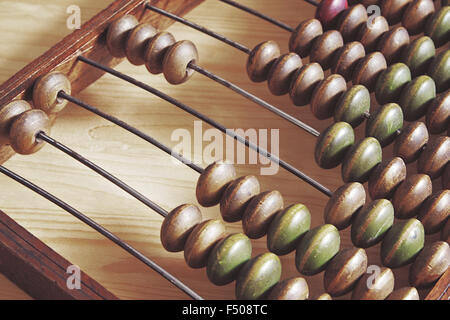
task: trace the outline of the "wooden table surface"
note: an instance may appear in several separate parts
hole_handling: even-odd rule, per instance
[[[109,229],[144,253],[208,299],[234,299],[234,284],[217,288],[208,282],[204,269],[194,270],[185,265],[182,253],[168,253],[161,246],[159,236],[161,217],[110,183],[52,147],[46,145],[39,153],[28,156],[15,156],[4,165],[45,188]],[[59,253],[77,265],[122,299],[183,299],[187,297],[140,262],[71,216],[22,186],[1,175],[0,208]],[[185,166],[173,162],[168,155],[119,128],[73,105],[68,105],[61,113],[51,132],[52,136],[108,170],[168,210],[184,203],[196,203],[195,186],[198,174]],[[230,128],[280,129],[280,156],[332,190],[341,185],[340,168],[324,171],[315,164],[313,156],[315,138],[253,103],[198,74],[185,84],[178,86],[168,85],[163,76],[150,75],[144,67],[136,67],[124,61],[117,69],[149,84],[194,107]],[[72,31],[66,29],[67,7],[74,4],[81,8],[82,22],[86,21],[109,4],[109,0],[1,0],[0,5],[0,81],[4,81]],[[106,75],[78,96],[82,99],[128,122],[170,146],[177,145],[170,137],[176,129],[186,129],[193,132],[195,118],[169,104],[131,85]],[[222,43],[177,23],[169,29],[179,39],[190,39],[199,49],[201,65],[277,106],[321,131],[331,123],[331,119],[324,121],[315,120],[308,107],[295,107],[287,96],[275,97],[270,94],[265,83],[255,84],[249,81],[245,71],[246,55]],[[251,48],[263,41],[271,39],[278,42],[283,52],[287,52],[289,33],[218,1],[208,0],[188,14],[188,18],[242,43]],[[278,189],[284,196],[285,204],[304,203],[311,210],[313,227],[323,224],[323,210],[327,201],[327,197],[281,168],[276,175],[259,177],[263,190]],[[239,0],[243,3],[276,17],[293,26],[314,15],[315,8],[301,0]],[[0,274],[0,299],[29,299],[27,295]],[[294,262],[294,252],[281,258],[283,265],[283,278],[298,275]],[[323,292],[323,274],[307,278],[311,298]],[[258,174],[260,169],[268,164],[237,165],[239,175]],[[397,288],[406,285],[408,266],[395,270]],[[380,265],[379,245],[368,250],[370,264]],[[215,218],[220,216],[218,207],[202,209],[204,217]],[[254,242],[254,255],[266,251],[265,238]],[[342,240],[341,247],[351,246],[348,229],[341,232]],[[241,223],[226,224],[229,232],[241,232]],[[387,147],[384,156],[391,157],[393,147]],[[363,135],[364,125],[356,130],[359,137]],[[203,124],[203,130],[209,129],[209,125]],[[427,293],[422,290],[421,299]],[[438,238],[434,236],[426,241]]]

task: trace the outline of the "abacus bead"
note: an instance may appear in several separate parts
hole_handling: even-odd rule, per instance
[[[426,234],[430,234],[438,232],[443,226],[445,222],[450,214],[450,190],[444,189],[435,193],[426,200],[421,207],[420,212],[418,218],[423,225]]]
[[[178,252],[183,250],[188,237],[196,225],[198,225],[202,220],[202,215],[197,206],[189,204],[184,204],[172,210],[164,220],[161,227],[160,234],[160,239],[163,246],[168,252]]]
[[[423,249],[424,243],[424,230],[422,224],[416,219],[411,219],[404,221],[395,223],[387,233],[382,242],[381,247],[381,256],[383,264],[391,268],[396,268],[411,263],[419,252]]]
[[[441,240],[446,241],[448,243],[450,243],[450,219],[447,219],[447,221],[444,226],[441,232]]]
[[[435,13],[432,18],[429,19],[426,25],[425,30],[425,34],[431,37],[438,48],[449,41],[450,33],[450,6],[445,6]]]
[[[349,226],[354,215],[364,206],[366,198],[365,190],[362,184],[355,182],[346,184],[338,188],[332,195],[328,201],[324,210],[324,219],[325,223],[333,225],[340,230],[344,229]]]
[[[237,179],[231,182],[226,189],[222,197],[220,204],[220,211],[223,219],[227,222],[235,222],[241,220],[243,214],[250,200],[255,196],[260,193],[260,185],[257,178],[254,176],[245,176]]]
[[[315,162],[322,168],[329,169],[338,166],[342,161],[348,151],[354,143],[355,137],[353,128],[347,122],[336,122],[321,133],[316,142],[315,153]]]
[[[321,120],[326,119],[333,116],[335,106],[337,102],[341,95],[345,92],[347,88],[345,79],[341,76],[337,74],[331,74],[317,85],[312,95],[312,99],[310,105],[312,112],[316,118]]]
[[[382,106],[373,112],[368,120],[366,124],[366,136],[370,136],[375,138],[379,141],[381,146],[384,147],[388,145],[393,142],[397,135],[397,131],[403,127],[403,115],[402,108],[398,104],[394,103],[389,103]]]
[[[423,32],[427,18],[433,14],[435,10],[433,0],[413,0],[407,7],[402,19],[402,23],[404,27],[408,30],[411,35],[414,35]]]
[[[53,72],[45,75],[41,77],[35,82],[33,90],[33,99],[34,107],[42,110],[48,114],[56,113],[62,110],[68,103],[67,99],[62,99],[58,97],[59,92],[63,91],[67,94],[71,95],[71,84],[69,80],[63,73],[57,72]]]
[[[148,42],[158,31],[152,26],[150,24],[142,23],[135,27],[130,33],[127,40],[125,49],[127,60],[128,58],[129,62],[135,65],[142,65],[145,63],[145,59],[146,46]]]
[[[354,145],[349,151],[344,159],[341,171],[344,182],[359,182],[363,183],[367,181],[371,172],[382,159],[382,151],[380,143],[374,137],[367,137]]]
[[[198,54],[196,46],[192,42],[188,40],[183,40],[176,43],[169,48],[165,54],[163,62],[163,73],[167,81],[171,84],[180,84],[185,82],[193,75],[194,71],[187,66],[192,62],[195,63],[198,61]]]
[[[249,55],[247,62],[247,73],[251,81],[256,82],[262,82],[266,80],[273,62],[280,56],[280,49],[277,43],[273,41],[267,41],[258,45],[253,49]]]
[[[267,230],[276,213],[283,208],[284,204],[283,198],[280,192],[275,190],[261,193],[251,199],[243,215],[242,222],[244,232],[250,239],[257,239],[263,237],[267,232]]]
[[[383,198],[388,199],[392,197],[397,187],[405,180],[407,172],[406,166],[403,160],[399,157],[395,157],[384,161],[375,168],[372,172],[369,179],[368,186],[369,194],[373,200]]]
[[[450,189],[450,164],[447,164],[444,170],[444,172],[442,176],[442,187],[446,189]]]
[[[426,287],[432,284],[441,277],[442,274],[447,270],[450,265],[450,247],[448,243],[443,241],[437,241],[426,246],[419,254],[410,269],[409,278],[411,285],[420,288]]]
[[[308,285],[305,279],[301,277],[297,277],[293,278],[290,278],[282,281],[273,287],[268,296],[268,300],[306,300],[309,295],[309,290]]]
[[[385,32],[389,31],[389,25],[386,19],[382,16],[376,16],[366,23],[361,26],[356,38],[364,47],[367,52],[372,52],[376,47],[378,41],[382,36]]]
[[[428,70],[428,74],[432,77],[435,82],[436,86],[437,92],[442,92],[448,90],[450,87],[450,50],[444,50],[435,57],[433,61],[432,61]]]
[[[421,154],[417,163],[418,165],[418,172],[427,174],[433,179],[441,176],[446,165],[450,160],[450,137],[446,136],[439,136],[433,138],[427,145],[425,149]]]
[[[23,100],[14,100],[9,103],[5,105],[0,108],[0,145],[3,145],[9,143],[9,134],[11,126],[15,119],[21,114],[31,109],[31,105],[27,101]]]
[[[167,51],[176,41],[174,37],[171,33],[167,32],[159,32],[148,42],[145,54],[145,64],[148,71],[153,74],[159,74],[163,72],[163,65],[164,57]]]
[[[301,106],[309,104],[314,90],[317,85],[320,81],[324,79],[324,73],[322,67],[317,63],[311,63],[301,67],[293,76],[289,92],[292,102],[297,106]]]
[[[395,290],[387,297],[387,300],[419,300],[419,294],[416,288],[412,287],[406,287]]]
[[[314,300],[332,300],[331,294],[330,296],[328,293],[324,293],[320,295]]]
[[[362,4],[358,4],[351,7],[344,11],[339,17],[337,24],[338,30],[342,35],[345,42],[351,41],[351,40],[355,39],[357,33],[362,24],[366,23],[368,18],[367,14],[367,10]]]
[[[359,60],[365,56],[365,51],[363,45],[359,42],[355,41],[346,44],[341,48],[337,52],[334,59],[333,64],[331,68],[332,73],[336,73],[340,74],[347,80],[351,80],[355,66]]]
[[[394,221],[394,208],[391,202],[385,199],[379,199],[373,201],[361,209],[356,215],[352,224],[351,231],[351,238],[354,245],[363,248],[368,248],[376,244],[381,241],[385,234],[391,227]]]
[[[139,23],[137,19],[132,15],[125,15],[112,23],[108,28],[106,39],[106,43],[109,53],[114,57],[118,58],[122,58],[126,56],[125,50],[126,42],[129,34]]]
[[[315,16],[322,24],[326,29],[331,29],[336,23],[338,16],[343,10],[347,9],[348,5],[347,0],[322,0],[316,10]]]
[[[235,179],[236,175],[235,169],[232,163],[225,161],[218,161],[209,165],[199,177],[196,187],[196,197],[199,204],[204,207],[210,207],[219,204],[225,190],[229,183]]]
[[[323,30],[322,25],[319,20],[313,18],[304,21],[300,23],[292,33],[289,42],[289,51],[297,53],[301,57],[307,57],[310,53],[313,42],[313,40],[323,34]]]
[[[44,146],[44,142],[36,138],[37,134],[42,131],[49,134],[50,128],[50,122],[46,113],[38,109],[31,109],[17,116],[12,123],[9,135],[11,147],[19,154],[26,155],[34,153],[38,151]]]
[[[386,17],[386,19],[391,23],[389,24],[393,25],[401,21],[403,15],[408,5],[412,0],[382,0],[381,3],[381,10],[382,16]]]
[[[408,32],[404,27],[398,26],[393,28],[389,31],[383,34],[378,43],[377,47],[379,51],[383,54],[388,64],[391,64],[398,61],[402,55],[404,50],[409,44],[410,40]]]
[[[353,79],[352,77],[353,84],[360,84],[366,87],[369,91],[373,91],[378,77],[381,72],[387,68],[387,63],[385,58],[382,53],[378,52],[374,52],[368,55],[367,55],[357,63],[354,70]]]
[[[450,90],[437,96],[431,103],[428,109],[426,116],[426,124],[428,129],[430,133],[435,134],[441,133],[450,127]]]
[[[370,94],[366,87],[359,85],[353,85],[343,94],[342,94],[337,103],[334,113],[334,118],[335,122],[343,121],[348,123],[354,128],[358,126],[365,118],[364,114],[370,110]]]
[[[392,200],[397,218],[404,219],[410,218],[418,214],[421,204],[432,194],[432,183],[430,177],[424,174],[414,174],[408,176],[397,189]]]
[[[236,281],[235,292],[236,298],[239,300],[254,300],[262,298],[269,293],[270,289],[278,283],[280,279],[282,266],[279,258],[272,253],[265,253],[251,259],[251,260],[246,263],[240,271]]]
[[[215,245],[223,238],[226,236],[225,224],[221,221],[216,219],[211,220],[207,220],[195,226],[194,228],[187,238],[184,248],[184,255],[186,263],[192,268],[202,268],[206,266],[210,254]]]
[[[283,95],[289,92],[290,85],[294,74],[302,65],[302,61],[299,55],[295,53],[289,53],[281,56],[274,61],[269,72],[268,77],[268,86],[270,91],[273,95],[278,96]]]
[[[239,271],[244,264],[251,259],[252,249],[252,245],[250,239],[242,233],[237,233],[228,236],[216,244],[209,256],[206,269],[208,278],[213,284],[220,286],[230,283],[236,279]]]
[[[400,98],[400,105],[402,106],[403,112],[405,116],[405,120],[410,121],[414,121],[420,118],[426,114],[429,104],[433,101],[436,96],[436,88],[433,79],[426,75],[422,75],[414,79],[409,83],[406,86],[402,91]]]
[[[352,293],[352,300],[383,300],[387,298],[392,292],[394,288],[394,275],[391,269],[387,268],[381,267],[379,272],[375,274],[369,273],[364,274],[358,281]],[[371,283],[370,287],[367,283]]]
[[[427,128],[423,122],[412,122],[403,128],[399,136],[396,138],[394,146],[394,155],[401,157],[406,163],[414,162],[419,156],[423,148],[428,142],[429,136]]]
[[[310,61],[319,63],[324,70],[330,68],[334,55],[338,49],[342,47],[344,43],[342,36],[338,31],[334,30],[330,30],[325,32],[320,36],[315,39],[312,45],[310,56]]]
[[[325,271],[324,276],[324,288],[332,297],[342,296],[351,290],[358,279],[366,272],[368,260],[365,250],[360,248],[347,248],[340,251],[331,261]]]
[[[295,249],[300,238],[310,229],[311,219],[310,213],[307,207],[302,204],[296,204],[288,207],[278,213],[272,221],[269,227],[267,235],[267,246],[270,251],[278,255],[284,255],[289,253]]]
[[[313,275],[323,271],[334,256],[339,252],[340,244],[340,238],[339,231],[333,225],[325,224],[309,231],[305,235],[300,241],[297,248],[295,258],[296,267],[299,272],[305,275]]]
[[[402,90],[411,80],[411,73],[409,69],[405,64],[401,63],[397,63],[390,66],[385,70],[381,74],[378,78],[375,91],[377,100],[380,104],[384,104],[390,102],[395,102],[399,100]]]
[[[435,45],[432,39],[426,36],[422,36],[412,41],[409,45],[405,50],[403,54],[403,61],[410,69],[412,75],[415,76],[426,73],[429,65],[433,59],[435,55]]]

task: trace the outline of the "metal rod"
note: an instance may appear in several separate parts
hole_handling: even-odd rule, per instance
[[[320,3],[319,1],[313,0],[303,0],[306,2],[314,6],[318,7]]]

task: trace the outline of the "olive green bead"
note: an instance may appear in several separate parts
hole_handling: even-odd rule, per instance
[[[367,137],[356,144],[351,148],[344,159],[341,171],[344,182],[358,182],[363,183],[367,181],[371,172],[382,160],[382,149],[378,140],[372,137]]]
[[[432,61],[428,70],[428,75],[432,77],[435,82],[437,92],[441,92],[445,91],[450,88],[450,50],[446,50],[438,54],[433,61]]]
[[[407,65],[403,63],[395,63],[382,72],[378,78],[376,85],[375,92],[376,97],[377,101],[381,104],[385,104],[389,102],[396,102],[400,98],[400,94],[403,88],[407,83],[411,81],[411,73]]]
[[[267,246],[270,251],[278,255],[284,255],[293,251],[296,247],[300,238],[310,229],[311,221],[311,216],[307,207],[302,204],[294,204],[279,212],[271,222],[267,235]]]
[[[433,15],[428,21],[425,28],[425,34],[431,37],[438,48],[444,44],[449,41],[450,35],[450,6],[443,6],[440,10],[434,13]]]
[[[339,252],[340,246],[340,238],[339,231],[332,225],[326,224],[315,228],[306,233],[299,243],[296,252],[295,261],[297,269],[299,272],[305,275],[313,275],[323,271],[334,256]]]
[[[354,128],[358,126],[364,119],[364,114],[370,110],[370,93],[365,86],[359,85],[354,85],[346,91],[339,99],[336,107],[334,112],[334,116],[335,122],[343,121],[348,123]]]
[[[381,256],[383,264],[391,268],[397,268],[412,262],[417,255],[424,247],[424,230],[423,226],[419,220],[413,218],[408,220],[395,223],[387,233],[382,242],[381,247]]]
[[[268,297],[269,300],[306,300],[309,295],[309,290],[308,285],[305,279],[301,277],[294,277],[296,278],[291,278],[284,280],[280,282],[275,286],[273,288],[270,293]]]
[[[386,146],[393,142],[397,135],[397,131],[403,127],[403,113],[401,108],[398,104],[394,103],[388,103],[379,108],[374,112],[371,115],[367,122],[366,127],[366,136],[370,136],[376,138],[379,142],[382,147]]]
[[[391,227],[394,221],[394,208],[391,202],[385,199],[379,199],[374,201],[373,201],[361,209],[356,215],[351,227],[351,238],[354,245],[358,247],[365,248],[371,247],[381,241],[385,234]]]
[[[426,36],[422,36],[412,41],[406,49],[403,54],[403,61],[410,69],[412,75],[415,76],[426,73],[428,67],[434,57],[436,52],[434,43],[431,38]]]
[[[239,300],[254,300],[264,298],[266,294],[268,294],[272,287],[276,285],[280,280],[282,268],[280,259],[274,253],[265,253],[253,258],[244,265],[240,271],[236,281],[235,292],[236,298]]]
[[[315,159],[317,164],[322,168],[329,169],[338,166],[342,161],[348,151],[354,143],[355,138],[354,131],[351,125],[345,122],[337,122],[328,127],[318,138],[316,142],[315,153]]]
[[[237,233],[228,236],[216,244],[209,256],[206,269],[208,278],[212,283],[219,286],[228,284],[235,280],[241,267],[248,261],[251,259],[252,249],[252,245],[250,239],[245,235],[241,233]]]
[[[424,75],[416,78],[407,84],[402,91],[400,98],[400,104],[403,110],[404,116],[407,121],[413,121],[417,120],[426,114],[428,106],[433,100],[436,96],[436,87],[434,82],[432,78],[428,76]]]

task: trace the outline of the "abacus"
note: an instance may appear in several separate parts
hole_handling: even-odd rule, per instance
[[[450,107],[450,53],[448,49],[450,9],[444,1],[380,1],[382,15],[368,23],[367,7],[378,2],[349,3],[341,0],[307,1],[317,8],[315,18],[306,18],[295,28],[235,1],[221,0],[219,5],[243,13],[250,13],[290,32],[289,53],[283,54],[275,41],[261,42],[252,49],[222,34],[181,17],[202,0],[152,1],[116,1],[0,87],[1,160],[5,163],[15,152],[32,158],[43,146],[70,157],[111,182],[148,207],[144,215],[163,216],[147,224],[167,253],[161,261],[174,258],[175,264],[162,267],[151,248],[131,245],[125,240],[132,230],[120,237],[57,197],[8,168],[8,161],[0,169],[2,173],[49,200],[116,244],[152,270],[144,271],[153,275],[149,282],[158,284],[157,290],[169,290],[169,297],[259,299],[327,299],[343,297],[358,299],[448,299],[449,267],[450,140],[448,136]],[[95,83],[104,73],[159,99],[201,120],[268,161],[279,165],[285,179],[294,179],[297,190],[289,201],[267,184],[246,165],[242,166],[243,176],[238,177],[235,167],[227,161],[199,164],[174,151],[157,139],[102,108],[77,97],[82,90]],[[69,108],[84,109],[83,117],[90,119],[97,115],[146,141],[145,148],[161,150],[183,164],[168,163],[177,172],[189,172],[181,182],[191,196],[189,202],[159,204],[159,188],[152,187],[152,192],[141,192],[100,165],[70,148],[62,136],[57,139],[50,132],[51,125],[58,125],[58,115]],[[246,106],[261,106],[269,111],[268,120],[295,126],[287,130],[302,137],[302,145],[312,144],[314,152],[299,152],[300,144],[292,152],[273,154],[265,147],[229,130],[214,115],[199,111],[196,105],[112,68],[125,59],[174,85],[188,85],[196,73],[201,74],[209,86],[216,82],[244,97]],[[35,298],[114,299],[118,297],[83,273],[81,290],[66,288],[66,268],[71,264],[7,216],[2,214],[1,271]],[[172,33],[162,31],[173,21],[181,22],[248,55],[245,80],[237,85],[201,63],[202,54],[190,40],[177,41]],[[250,80],[257,83],[267,80],[270,93],[276,96],[289,94],[290,102],[282,108],[244,89],[242,83]],[[298,160],[299,154],[314,159],[324,176],[337,173],[337,186],[329,187],[310,175]],[[191,273],[202,282],[210,282],[211,297],[188,283]],[[379,273],[369,287],[369,266],[379,266]],[[310,203],[308,197],[318,193],[321,204]],[[226,66],[240,68],[244,78],[246,68],[231,61]],[[298,108],[309,104],[298,117],[290,115]],[[185,38],[198,31],[184,28]],[[127,284],[131,291],[140,286],[139,282]],[[390,144],[395,157],[385,152]],[[79,186],[69,181],[66,188]],[[118,268],[127,274],[127,265]],[[366,120],[365,132],[359,130]]]

